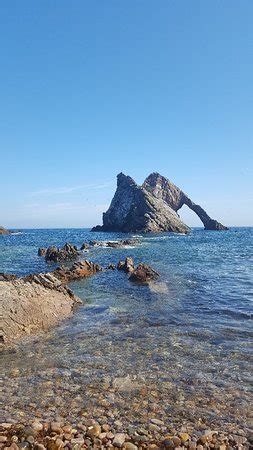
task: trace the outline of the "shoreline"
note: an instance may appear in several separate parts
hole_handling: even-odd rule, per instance
[[[2,428],[3,441],[1,447],[22,448],[28,447],[43,450],[41,446],[53,450],[60,448],[127,448],[131,449],[168,448],[200,450],[214,448],[222,450],[235,448],[240,449],[249,449],[252,443],[246,422],[247,392],[241,398],[240,383],[237,392],[235,385],[210,390],[208,376],[212,373],[207,371],[206,388],[204,382],[192,379],[189,383],[184,377],[197,368],[201,361],[205,364],[204,353],[191,356],[193,365],[187,372],[187,360],[185,366],[186,372],[177,368],[177,364],[187,356],[186,348],[178,360],[173,356],[177,347],[171,346],[173,339],[164,342],[164,347],[155,348],[156,332],[153,333],[153,341],[145,342],[149,334],[141,338],[131,333],[131,327],[123,319],[118,328],[112,323],[108,332],[107,324],[101,325],[92,333],[82,331],[73,335],[73,340],[64,337],[64,326],[56,341],[50,338],[51,333],[41,338],[44,343],[40,346],[40,336],[34,336],[30,342],[25,342],[24,351],[21,344],[17,350],[18,357],[22,362],[22,351],[25,358],[20,367],[15,357],[6,360],[6,368],[4,378],[4,396],[6,400],[3,416],[6,421],[13,424]],[[126,288],[126,297],[131,291],[131,284],[125,274],[118,274],[115,280]],[[111,283],[117,272],[110,270],[108,282],[102,274],[101,286]],[[34,436],[25,434],[34,420],[39,432]],[[128,364],[122,358],[133,357],[136,363],[127,376]],[[111,254],[125,254],[129,251],[125,248],[104,254],[104,261]],[[141,354],[146,352],[146,364],[151,364],[150,368],[142,367]],[[56,347],[48,359],[44,360],[46,348],[50,353],[56,342]],[[58,352],[63,351],[70,361],[59,358]],[[100,276],[93,278],[95,287],[100,285]],[[98,254],[102,255],[103,247],[98,245]],[[151,326],[146,332],[151,333],[156,329]],[[93,424],[97,431],[91,437]],[[158,334],[163,333],[163,328],[157,328]],[[80,357],[80,361],[72,359],[74,355]],[[50,422],[58,422],[51,429]],[[11,398],[15,405],[15,410],[11,404]],[[29,364],[29,353],[31,360],[31,368]],[[22,392],[22,399],[17,393]],[[124,333],[126,327],[127,341]],[[168,350],[171,356],[165,355]],[[4,354],[8,358],[8,351]]]

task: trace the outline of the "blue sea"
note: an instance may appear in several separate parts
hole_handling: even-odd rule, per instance
[[[115,411],[114,416],[125,422],[135,424],[143,422],[143,418],[152,414],[162,418],[166,417],[174,423],[190,423],[197,420],[216,426],[248,428],[251,399],[252,368],[251,364],[253,279],[253,228],[232,228],[224,233],[194,229],[187,235],[169,233],[140,235],[140,245],[121,249],[94,247],[80,257],[107,266],[131,255],[136,263],[143,262],[149,264],[161,274],[158,281],[142,286],[131,283],[125,273],[109,270],[71,284],[71,288],[83,301],[83,305],[76,309],[73,316],[58,327],[32,339],[26,339],[14,349],[4,351],[2,360],[4,380],[4,398],[3,421],[18,420],[38,414],[49,419],[57,417],[77,418],[84,409],[96,417],[107,416],[108,409]],[[68,241],[78,246],[90,240],[115,240],[130,237],[134,234],[91,233],[88,229],[26,229],[11,235],[0,236],[0,271],[18,275],[53,270],[56,266],[46,264],[43,258],[37,256],[38,247],[61,246]],[[123,387],[117,390],[119,382]]]

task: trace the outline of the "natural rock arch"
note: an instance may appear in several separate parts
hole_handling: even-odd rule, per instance
[[[147,177],[142,186],[138,186],[132,178],[121,173],[117,177],[117,188],[108,211],[103,214],[103,225],[95,227],[91,231],[111,231],[134,232],[155,232],[168,231],[182,233],[187,233],[190,229],[182,221],[177,212],[185,204],[196,213],[204,225],[205,229],[212,230],[224,230],[228,228],[209,217],[207,213],[198,205],[197,205],[176,186],[164,177],[157,173],[153,173]]]
[[[203,224],[206,230],[227,230],[228,228],[220,223],[216,220],[211,218],[201,206],[196,204],[180,189],[176,186],[170,181],[158,173],[154,172],[147,177],[143,184],[143,187],[150,192],[157,198],[161,198],[176,212],[184,205],[188,206],[191,210],[195,212]]]

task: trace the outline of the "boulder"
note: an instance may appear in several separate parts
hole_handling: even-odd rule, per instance
[[[131,274],[129,278],[130,282],[131,281],[142,283],[146,283],[150,281],[157,280],[159,277],[159,273],[157,272],[147,264],[140,263],[134,270]]]
[[[120,270],[121,270],[127,273],[135,271],[134,270],[134,262],[132,258],[130,257],[128,257],[124,260],[126,261],[119,261],[118,266],[117,264],[117,269]]]

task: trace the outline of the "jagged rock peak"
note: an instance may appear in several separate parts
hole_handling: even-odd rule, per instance
[[[131,186],[137,186],[136,182],[129,176],[124,174],[123,172],[122,172],[117,175],[117,187],[122,186],[122,187]]]

